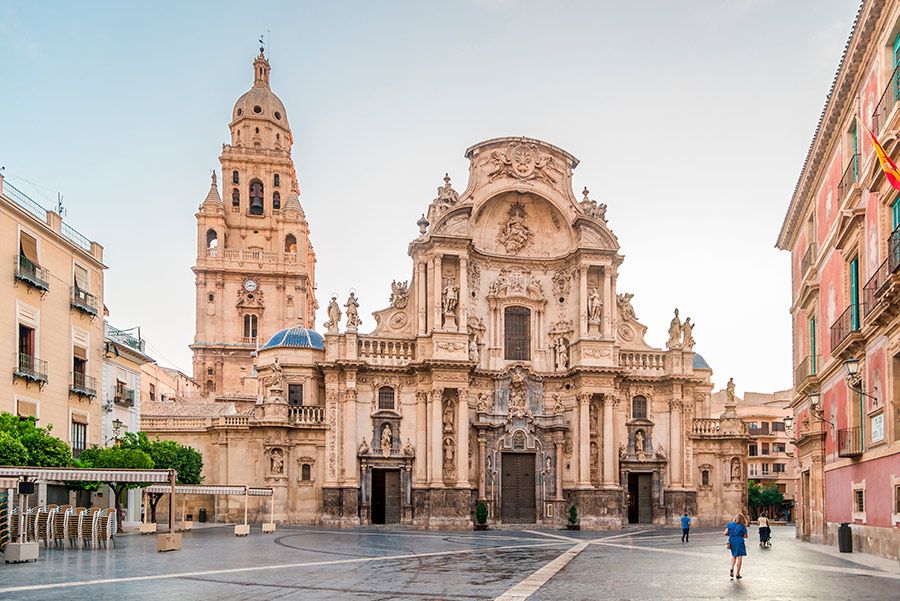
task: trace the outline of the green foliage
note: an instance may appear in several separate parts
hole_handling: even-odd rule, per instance
[[[578,515],[577,508],[573,504],[568,511],[568,520],[570,524],[576,524],[578,519]]]
[[[202,480],[202,471],[203,461],[202,454],[193,448],[170,440],[150,440],[144,432],[137,433],[127,433],[121,442],[121,448],[139,449],[148,454],[152,460],[156,469],[175,469],[177,473],[177,483],[182,484],[200,484]]]
[[[478,501],[475,514],[477,524],[486,524],[488,517],[488,509],[487,505],[485,501]]]
[[[775,485],[764,487],[757,482],[751,480],[748,484],[748,502],[751,508],[774,506],[776,508],[781,506],[784,500],[784,496]]]
[[[34,417],[24,418],[3,411],[0,415],[0,434],[6,434],[6,437],[0,437],[0,447],[0,465],[22,465],[42,467],[68,467],[74,464],[70,448],[65,442],[50,434],[51,428],[37,428]],[[26,456],[22,458],[20,446],[26,450]],[[19,445],[13,444],[10,440],[17,441]]]
[[[0,465],[7,466],[20,466],[27,465],[28,461],[28,452],[25,446],[19,440],[8,433],[0,430]]]

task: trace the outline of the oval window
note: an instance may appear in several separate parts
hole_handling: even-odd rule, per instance
[[[259,105],[255,105],[253,108],[253,112],[258,114],[262,112],[262,110],[260,106]]]
[[[279,111],[275,111],[274,114],[275,118],[278,120],[282,119],[281,118],[281,115]]]
[[[238,108],[237,111],[237,116],[241,116],[243,111],[242,112],[242,108]]]

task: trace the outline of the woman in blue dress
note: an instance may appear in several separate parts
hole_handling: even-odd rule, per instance
[[[746,551],[745,540],[748,536],[748,531],[746,527],[746,519],[744,515],[739,513],[732,522],[728,523],[723,534],[728,537],[728,547],[732,554],[731,563],[730,576],[733,578],[741,579],[742,557],[747,555]],[[737,566],[737,574],[735,574],[735,563]]]

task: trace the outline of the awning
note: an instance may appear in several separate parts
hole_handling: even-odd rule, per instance
[[[270,488],[256,488],[243,486],[229,485],[176,485],[175,490],[175,494],[212,495],[244,495],[245,493],[251,496],[272,496],[274,491]],[[154,485],[141,489],[145,492],[152,494],[156,493],[163,494],[167,494],[171,492],[171,486]]]
[[[135,483],[169,483],[174,470],[144,470],[108,469],[51,468],[32,467],[0,467],[0,478],[8,477],[13,478],[26,477],[41,480]]]

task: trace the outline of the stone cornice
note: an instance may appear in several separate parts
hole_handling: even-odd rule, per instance
[[[863,0],[858,11],[840,62],[793,194],[776,243],[776,248],[789,251],[808,198],[821,174],[822,161],[828,158],[828,152],[839,138],[843,114],[852,107],[852,92],[858,89],[858,81],[862,75],[861,67],[866,64],[864,60],[871,50],[870,43],[887,0]]]

